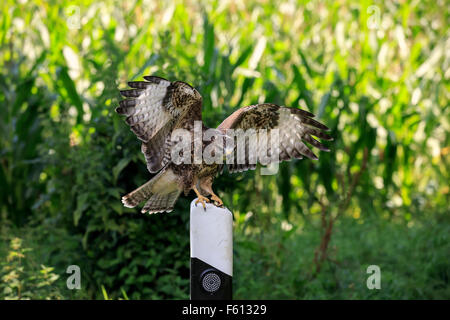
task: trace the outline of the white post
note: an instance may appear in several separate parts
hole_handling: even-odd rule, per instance
[[[190,295],[192,300],[219,300],[232,298],[232,280],[233,256],[232,213],[226,208],[219,208],[210,203],[206,204],[206,211],[201,203],[195,204],[196,199],[191,202],[190,213],[190,237],[191,259]]]

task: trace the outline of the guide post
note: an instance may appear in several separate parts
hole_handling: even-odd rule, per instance
[[[191,259],[190,288],[190,294],[191,300],[227,300],[232,299],[232,284],[233,252],[232,213],[226,208],[219,208],[210,203],[206,204],[206,211],[201,203],[195,204],[196,199],[191,202],[190,213],[190,237]]]

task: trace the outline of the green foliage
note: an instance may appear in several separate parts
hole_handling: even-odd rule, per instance
[[[28,253],[33,250],[30,248],[23,248],[21,238],[13,238],[10,242],[9,250],[5,252],[6,260],[1,262],[0,267],[0,290],[4,299],[59,299],[63,298],[57,287],[54,286],[54,282],[58,280],[59,276],[53,272],[54,268],[43,265],[37,267],[35,261],[30,260]]]
[[[51,212],[56,209],[52,214],[58,217],[80,237],[81,246],[87,262],[80,268],[89,274],[88,285],[94,288],[104,287],[112,298],[123,296],[121,291],[130,292],[130,298],[181,298],[186,296],[188,291],[189,252],[188,241],[188,215],[182,215],[181,209],[170,215],[145,216],[134,210],[123,208],[119,196],[145,182],[146,168],[136,150],[140,148],[139,144],[133,136],[125,131],[116,133],[109,117],[100,117],[90,128],[94,128],[88,144],[73,145],[70,151],[64,153],[67,144],[55,145],[55,155],[52,159],[53,164],[48,167],[50,198],[41,205],[41,210]],[[188,205],[185,199],[180,207]],[[68,182],[71,187],[66,187]],[[101,297],[99,291],[97,297]]]
[[[332,129],[331,153],[321,153],[319,162],[305,160],[283,163],[277,176],[260,176],[259,171],[218,177],[214,187],[235,215],[235,297],[240,298],[401,298],[448,298],[449,158],[449,84],[448,15],[441,4],[405,1],[400,4],[374,3],[380,14],[378,19],[369,8],[372,3],[283,1],[245,2],[201,1],[99,3],[89,0],[77,3],[18,2],[2,1],[0,31],[0,221],[2,277],[1,298],[183,299],[188,297],[189,252],[188,207],[191,198],[181,197],[173,213],[148,216],[122,206],[120,196],[150,179],[140,149],[140,144],[114,110],[119,100],[118,89],[148,73],[186,81],[202,92],[204,122],[215,127],[236,108],[264,101],[308,109]],[[371,263],[382,266],[382,291],[369,291],[365,286],[365,268]],[[82,274],[82,290],[73,292],[65,287],[67,265],[79,264]],[[6,246],[15,236],[23,240],[32,251]],[[8,260],[9,251],[26,257]]]
[[[245,235],[238,231],[235,245],[238,249],[235,258],[236,269],[234,274],[235,286],[234,298],[239,299],[393,299],[442,299],[450,296],[450,263],[446,257],[450,249],[448,216],[445,220],[445,227],[426,221],[418,221],[416,226],[410,227],[374,218],[363,224],[353,219],[345,219],[340,222],[336,232],[333,236],[332,259],[328,260],[319,274],[315,276],[311,264],[318,241],[317,234],[306,229],[295,232],[283,230],[282,225],[277,225],[269,232],[257,236]],[[368,276],[367,267],[373,264],[380,266],[381,272],[381,290],[367,290],[366,283]]]

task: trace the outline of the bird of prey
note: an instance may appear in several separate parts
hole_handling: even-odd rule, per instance
[[[202,98],[199,92],[187,83],[180,81],[172,82],[158,76],[145,76],[143,81],[135,81],[127,83],[131,89],[121,90],[121,95],[125,97],[116,109],[117,113],[126,116],[126,122],[142,143],[141,150],[145,156],[148,171],[157,175],[135,190],[122,197],[123,204],[127,207],[134,207],[146,201],[141,211],[151,213],[172,211],[175,203],[182,191],[186,196],[192,189],[198,197],[196,204],[201,203],[204,207],[210,196],[215,205],[222,206],[223,202],[214,192],[212,186],[214,177],[227,166],[229,172],[238,172],[256,168],[256,163],[249,158],[255,154],[245,152],[241,162],[237,161],[239,157],[231,157],[232,161],[216,162],[211,163],[205,160],[177,162],[172,159],[172,151],[176,142],[172,135],[178,129],[182,129],[189,134],[193,141],[191,146],[195,144],[195,127],[199,122],[202,132],[209,129],[202,122]],[[210,139],[201,138],[200,148],[202,152],[212,148],[211,154],[224,150],[223,158],[237,151],[237,146],[227,149],[223,140],[229,140],[232,131],[234,139],[249,130],[265,130],[268,134],[277,131],[278,136],[277,145],[269,148],[268,153],[277,155],[276,163],[294,158],[301,159],[305,157],[318,160],[316,155],[306,146],[305,142],[323,151],[330,151],[312,136],[329,141],[333,138],[324,132],[329,130],[325,125],[313,119],[314,115],[307,111],[297,108],[279,106],[271,103],[263,103],[240,108],[224,120],[216,129],[211,129],[214,137]],[[253,144],[247,139],[244,144],[246,152]],[[192,160],[195,150],[195,145],[187,159]],[[263,165],[272,163],[270,159]]]

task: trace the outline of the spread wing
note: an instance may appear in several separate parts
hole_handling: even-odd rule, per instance
[[[170,161],[170,142],[171,134],[178,120],[185,115],[194,105],[203,103],[201,97],[196,90],[186,83],[180,81],[172,82],[162,78],[154,76],[146,76],[144,81],[129,82],[128,85],[133,89],[123,90],[120,91],[125,100],[121,101],[116,109],[117,113],[127,116],[126,121],[130,128],[142,142],[142,147],[141,149],[145,156],[148,170],[152,173],[159,171],[162,167]],[[195,119],[201,119],[201,108],[193,108],[194,114],[189,115]]]
[[[328,127],[313,119],[314,115],[307,111],[296,108],[289,108],[280,106],[273,104],[266,103],[241,108],[233,113],[220,124],[218,129],[225,133],[230,129],[240,129],[244,130],[253,129],[257,130],[262,129],[266,129],[269,138],[272,130],[278,129],[279,143],[276,145],[269,143],[267,153],[271,154],[276,151],[279,155],[278,161],[289,160],[293,158],[301,159],[305,156],[312,159],[318,159],[316,155],[309,149],[305,142],[323,151],[330,151],[326,147],[313,137],[314,136],[326,140],[334,140],[331,136],[322,131],[329,131]],[[234,163],[228,164],[229,172],[243,171],[256,168],[256,162],[249,159],[249,139],[245,139],[245,163],[237,163],[237,157],[235,157]],[[257,154],[260,154],[260,150],[257,150]],[[238,136],[237,130],[234,135]],[[236,146],[233,151],[236,153]]]

